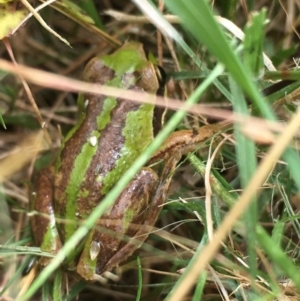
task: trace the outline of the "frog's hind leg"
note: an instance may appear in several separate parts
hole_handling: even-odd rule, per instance
[[[56,254],[61,247],[61,243],[56,226],[56,223],[53,206],[53,193],[54,171],[54,167],[49,167],[44,169],[37,173],[33,188],[30,196],[31,210],[33,210],[33,214],[31,217],[31,224],[32,230],[36,245],[41,247],[42,250],[49,253]],[[50,262],[51,258],[42,257],[40,260],[40,265],[46,265]]]
[[[161,211],[167,197],[169,187],[172,179],[173,173],[180,157],[181,156],[175,156],[166,160],[166,161],[159,181],[154,194],[148,208],[148,213],[142,224],[138,225],[138,230],[135,234],[129,241],[129,243],[125,244],[122,249],[121,249],[109,260],[105,266],[105,271],[110,271],[116,267],[116,262],[121,263],[125,261],[135,250],[139,248],[153,230],[153,226],[155,223]]]
[[[143,168],[128,185],[119,196],[112,207],[107,210],[102,216],[95,227],[88,235],[77,266],[77,272],[84,278],[88,280],[99,279],[98,275],[102,276],[106,272],[110,272],[129,257],[142,243],[148,236],[149,229],[144,227],[145,222],[152,210],[152,201],[156,194],[157,188],[160,182],[156,173],[151,168]],[[160,208],[155,211],[158,216]]]

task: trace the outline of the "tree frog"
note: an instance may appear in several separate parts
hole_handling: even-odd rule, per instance
[[[41,249],[55,254],[64,242],[68,240],[79,226],[81,221],[87,218],[95,207],[118,181],[122,175],[149,145],[153,138],[153,118],[155,95],[160,88],[162,82],[159,69],[146,59],[142,44],[131,41],[112,54],[94,58],[85,66],[84,81],[153,94],[153,104],[139,103],[121,98],[107,97],[86,93],[80,97],[79,105],[81,109],[79,120],[63,141],[55,167],[49,167],[38,173],[32,197],[32,208],[40,213],[31,218],[32,228],[36,243]],[[140,170],[117,199],[112,207],[108,209],[85,239],[78,246],[74,247],[74,252],[66,258],[66,264],[69,269],[74,270],[86,280],[94,280],[115,268],[135,251],[147,237],[151,228],[155,223],[166,198],[173,171],[181,155],[205,140],[220,130],[220,126],[216,125],[196,130],[189,130],[173,133],[153,158],[149,162],[164,160],[164,167],[160,177],[149,166]],[[41,264],[47,264],[49,259],[41,258]]]

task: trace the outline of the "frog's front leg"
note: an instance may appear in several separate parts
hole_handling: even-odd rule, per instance
[[[84,278],[88,280],[97,279],[99,275],[112,270],[127,259],[143,242],[148,236],[161,210],[166,197],[168,188],[172,177],[166,177],[160,180],[155,172],[149,168],[144,168],[135,177],[121,194],[114,204],[101,218],[97,226],[89,235],[77,266],[77,272]],[[172,159],[166,165],[168,170],[172,169],[176,164]],[[94,254],[95,246],[97,250],[98,254]]]
[[[53,204],[53,199],[54,167],[48,167],[38,172],[35,177],[33,189],[32,190],[30,203],[31,209],[35,211],[33,216],[31,218],[31,224],[32,230],[36,245],[40,246],[41,250],[54,254],[58,252],[62,245],[57,231],[54,211]],[[40,265],[47,265],[51,259],[43,256],[40,260]]]

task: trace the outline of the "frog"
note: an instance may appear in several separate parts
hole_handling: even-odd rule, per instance
[[[138,42],[128,42],[111,54],[98,56],[90,60],[84,69],[83,76],[84,81],[149,94],[153,99],[153,103],[141,103],[126,99],[87,93],[81,94],[78,101],[79,115],[77,123],[64,138],[55,166],[50,166],[37,173],[31,197],[31,209],[38,213],[32,216],[31,223],[36,246],[55,255],[63,245],[115,185],[130,166],[147,148],[159,128],[155,123],[160,122],[155,116],[155,103],[156,95],[164,85],[162,70],[148,60],[142,44]],[[116,268],[137,250],[147,238],[157,219],[165,202],[174,171],[182,155],[190,151],[218,132],[223,127],[218,124],[214,126],[206,126],[196,129],[174,132],[151,158],[146,166],[139,171],[122,192],[111,207],[106,210],[95,226],[66,259],[64,264],[69,270],[74,271],[87,281],[99,280]],[[156,163],[163,162],[163,167],[160,174],[150,166]],[[46,257],[40,257],[40,265],[47,265],[50,259]]]

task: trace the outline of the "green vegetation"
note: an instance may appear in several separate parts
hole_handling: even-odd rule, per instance
[[[210,2],[203,0],[166,0],[162,14],[158,9],[158,3],[154,1],[123,1],[111,0],[108,8],[103,1],[77,2],[84,5],[80,8],[71,2],[58,1],[40,11],[40,15],[51,28],[70,43],[71,48],[49,32],[33,17],[9,39],[0,43],[1,57],[10,62],[8,51],[10,46],[18,63],[33,68],[28,71],[21,66],[22,79],[0,60],[0,169],[1,189],[0,232],[1,278],[6,281],[0,294],[18,300],[35,300],[34,294],[43,300],[76,300],[108,298],[112,300],[228,300],[251,301],[300,300],[299,248],[300,228],[299,220],[300,160],[298,152],[300,117],[297,109],[299,93],[298,44],[297,22],[300,8],[295,0],[283,1],[218,1]],[[87,228],[81,227],[72,239],[45,269],[40,269],[35,265],[30,271],[25,272],[32,256],[50,256],[34,246],[30,233],[28,199],[33,163],[39,157],[37,168],[53,161],[58,152],[62,137],[77,120],[77,93],[90,89],[82,82],[70,81],[66,78],[81,80],[82,69],[91,57],[112,52],[127,40],[139,41],[166,71],[168,81],[165,94],[168,108],[164,129],[153,143],[87,220],[84,226],[92,227],[107,205],[112,203],[122,190],[129,176],[133,176],[172,131],[191,128],[226,120],[232,123],[231,128],[221,135],[212,136],[199,151],[184,157],[175,172],[168,199],[152,233],[139,250],[114,273],[122,271],[119,282],[97,283],[85,283],[75,275],[57,267],[87,232]],[[39,129],[43,122],[48,123],[42,139]],[[35,281],[24,284],[21,279],[29,279],[31,274],[35,274]],[[32,95],[27,91],[21,80],[27,81]],[[278,80],[289,80],[280,85],[274,83]],[[39,74],[39,69],[50,73]]]

